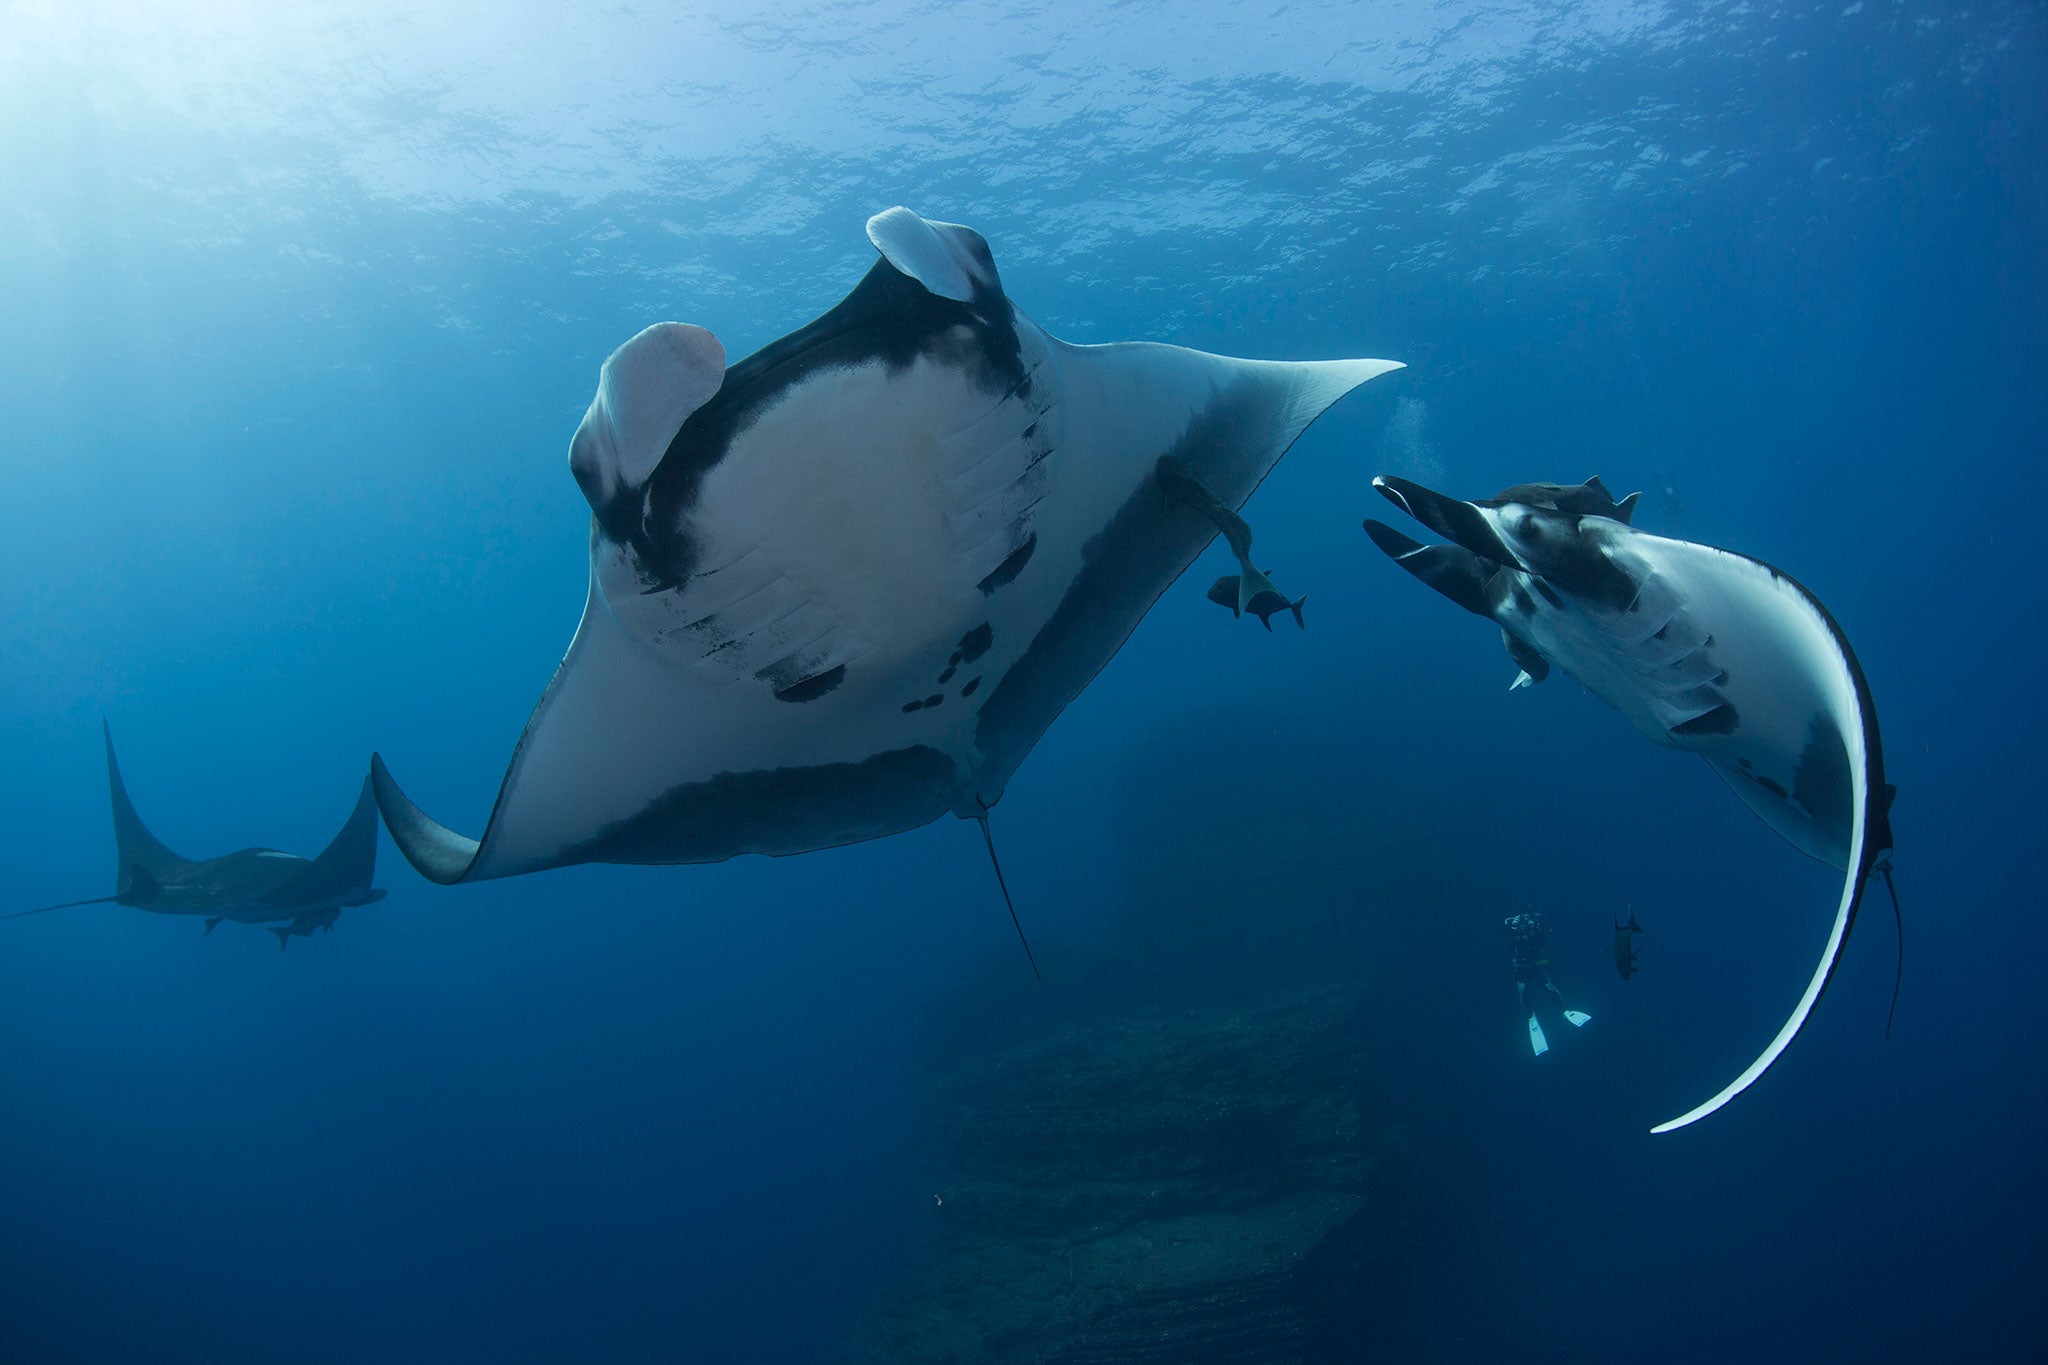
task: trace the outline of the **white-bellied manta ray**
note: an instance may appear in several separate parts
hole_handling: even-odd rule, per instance
[[[1885,781],[1877,717],[1867,682],[1845,634],[1819,600],[1787,574],[1743,554],[1642,532],[1627,524],[1636,496],[1616,503],[1596,478],[1583,485],[1520,484],[1492,500],[1461,502],[1399,478],[1381,477],[1373,485],[1394,504],[1453,544],[1423,545],[1375,520],[1364,522],[1373,541],[1406,570],[1459,605],[1498,624],[1520,674],[1511,687],[1542,680],[1553,663],[1626,716],[1651,741],[1702,756],[1755,813],[1797,848],[1847,874],[1820,963],[1787,1021],[1758,1058],[1713,1098],[1651,1131],[1667,1132],[1712,1114],[1757,1080],[1797,1035],[1829,981],[1872,872],[1889,873],[1891,788]]]
[[[568,459],[591,510],[589,592],[579,627],[518,742],[481,838],[466,838],[424,815],[373,757],[375,796],[400,850],[431,881],[454,884],[588,862],[676,864],[809,851],[907,831],[948,812],[983,823],[1020,761],[1220,528],[1191,485],[1227,509],[1240,507],[1302,431],[1341,395],[1400,364],[1374,358],[1293,363],[1238,360],[1160,344],[1069,345],[1045,333],[1007,298],[982,235],[893,207],[866,224],[880,258],[837,307],[728,368],[721,343],[705,328],[670,322],[646,328],[608,358]]]
[[[204,917],[208,935],[223,920],[268,926],[284,949],[292,938],[331,928],[342,910],[381,901],[387,892],[373,887],[378,818],[367,778],[349,818],[324,851],[312,859],[268,848],[247,848],[209,859],[190,860],[170,850],[143,824],[125,789],[109,730],[103,725],[117,857],[116,890],[113,895],[16,912],[5,919],[86,905],[112,903],[162,914]]]

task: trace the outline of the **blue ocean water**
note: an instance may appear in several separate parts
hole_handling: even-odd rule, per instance
[[[931,1067],[1117,1009],[1181,1009],[1287,984],[1349,982],[1374,1001],[1364,1045],[1380,1116],[1407,1136],[1399,1262],[1346,1286],[1364,1326],[1334,1360],[2038,1359],[2047,1350],[2038,1137],[2048,1106],[2038,1008],[2042,531],[2048,360],[2048,20],[2031,4],[1086,4],[322,7],[0,3],[1,824],[13,835],[2,911],[103,893],[113,873],[98,722],[110,721],[137,806],[173,848],[320,847],[379,749],[425,808],[476,830],[585,594],[587,513],[563,458],[605,355],[654,320],[702,323],[738,357],[830,307],[873,259],[861,223],[892,203],[981,230],[1018,305],[1069,341],[1152,339],[1259,358],[1383,355],[1407,361],[1317,422],[1246,508],[1284,586],[1311,591],[1307,630],[1264,635],[1202,600],[1229,557],[1213,546],[1028,758],[994,815],[1006,871],[1048,982],[1031,985],[973,827],[955,821],[837,851],[676,869],[589,867],[441,890],[382,849],[384,900],[280,954],[268,934],[99,906],[0,924],[0,1361],[832,1361],[930,1235]],[[1760,555],[1815,589],[1854,640],[1883,718],[1908,955],[1895,1035],[1882,1041],[1894,956],[1883,905],[1869,905],[1819,1013],[1779,1066],[1724,1113],[1672,1136],[1646,1130],[1716,1088],[1772,1035],[1813,967],[1837,880],[1771,836],[1700,763],[1653,748],[1566,678],[1511,696],[1497,636],[1390,567],[1358,529],[1381,471],[1477,497],[1519,480],[1587,477],[1646,492],[1639,525]],[[1553,973],[1595,1024],[1529,1057],[1497,923],[1526,904],[1556,926]],[[1641,976],[1623,984],[1608,963],[1610,917],[1632,903],[1647,927]],[[1227,877],[1186,873],[1240,814],[1253,832]]]

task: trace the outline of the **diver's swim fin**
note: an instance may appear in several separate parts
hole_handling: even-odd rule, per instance
[[[1563,1017],[1575,1027],[1582,1027],[1590,1021],[1591,1016],[1583,1012],[1569,1009],[1563,1012]]]
[[[1539,1056],[1545,1054],[1549,1048],[1545,1035],[1537,1018],[1533,1014],[1528,1017],[1529,1036],[1533,1054]]]

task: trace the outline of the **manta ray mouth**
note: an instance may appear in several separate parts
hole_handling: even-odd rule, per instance
[[[1407,480],[1391,476],[1377,476],[1372,483],[1374,488],[1419,523],[1470,552],[1499,565],[1522,567],[1518,558],[1500,538],[1481,511],[1469,503],[1450,498]]]

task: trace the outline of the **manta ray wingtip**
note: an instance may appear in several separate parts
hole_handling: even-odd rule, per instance
[[[466,879],[475,867],[482,842],[464,837],[429,817],[407,797],[391,775],[380,754],[373,752],[370,768],[370,782],[377,806],[391,837],[403,855],[421,875],[441,885],[452,884]]]

